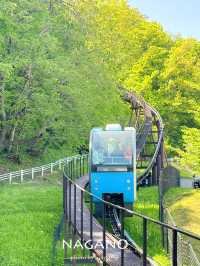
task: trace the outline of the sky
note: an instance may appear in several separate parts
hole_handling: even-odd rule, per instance
[[[200,0],[128,0],[130,5],[137,8],[140,12],[151,20],[159,22],[164,28],[168,32],[174,35],[179,34],[184,37],[192,37],[196,38],[200,41]]]

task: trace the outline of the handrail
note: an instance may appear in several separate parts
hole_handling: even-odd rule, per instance
[[[3,174],[0,175],[0,182],[2,181],[9,180],[9,183],[12,183],[13,178],[19,177],[22,183],[23,181],[25,176],[30,176],[33,180],[35,176],[35,175],[39,173],[42,177],[48,170],[52,174],[55,169],[56,165],[59,168],[57,169],[62,170],[62,166],[64,166],[67,161],[72,159],[74,158],[78,158],[82,155],[73,155],[75,156],[67,157],[63,158],[45,165],[38,166],[34,167],[11,172]]]
[[[72,179],[66,174],[65,167],[63,172],[65,179],[66,177],[68,181],[77,188],[79,189],[90,196],[90,197],[94,198],[111,207],[125,212],[136,216],[147,220],[155,224],[166,227],[168,229],[175,230],[175,231],[198,240],[200,240],[200,236],[198,235],[182,229],[176,226],[173,226],[152,218],[137,212],[130,210],[118,205],[114,204],[103,199],[97,196],[85,189],[79,185]]]

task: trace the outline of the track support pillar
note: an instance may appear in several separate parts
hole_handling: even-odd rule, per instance
[[[152,185],[156,185],[157,177],[157,167],[156,163],[155,163],[152,169]]]

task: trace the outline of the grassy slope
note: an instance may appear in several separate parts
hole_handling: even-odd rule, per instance
[[[1,186],[0,193],[1,202],[0,200],[0,265],[9,266],[22,266],[51,265],[51,253],[53,233],[55,227],[59,222],[62,211],[62,187],[53,182],[46,181],[48,182],[41,184],[28,184],[7,186],[9,185]]]
[[[135,204],[135,210],[146,215],[156,219],[160,218],[159,217],[158,213],[159,209],[158,202],[158,194],[157,187],[150,187],[146,188],[141,188],[138,193],[137,198],[137,200]],[[165,252],[162,247],[161,242],[161,238],[160,231],[159,227],[151,224],[148,225],[149,230],[148,239],[148,255],[152,257],[155,260],[162,265],[166,266],[170,265],[168,257],[167,257]],[[130,218],[126,218],[125,223],[126,228],[132,237],[136,242],[138,244],[142,247],[142,221],[140,218],[132,217]]]
[[[171,188],[167,193],[165,199],[165,203],[167,207],[168,207],[172,215],[177,226],[183,227],[185,229],[192,232],[197,234],[200,235],[200,229],[199,225],[200,219],[200,191],[198,190],[191,189],[175,188]],[[192,241],[190,238],[190,242],[191,242],[199,257],[200,259],[200,245],[199,241]]]

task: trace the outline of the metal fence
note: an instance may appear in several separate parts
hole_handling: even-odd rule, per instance
[[[200,264],[192,264],[195,257],[192,257],[188,264],[180,264],[180,250],[179,237],[188,237],[198,241],[200,241],[200,236],[193,234],[175,226],[164,223],[141,214],[124,208],[97,197],[85,189],[84,187],[88,180],[84,174],[88,173],[87,157],[79,161],[73,159],[69,160],[64,169],[63,184],[63,201],[65,222],[69,223],[73,230],[74,236],[80,236],[80,242],[83,243],[89,239],[90,250],[95,253],[98,258],[102,260],[103,265],[133,265],[129,262],[137,259],[137,257],[132,253],[128,252],[124,249],[114,251],[109,247],[108,249],[106,244],[108,239],[106,223],[108,213],[107,212],[108,208],[112,208],[119,214],[120,220],[120,239],[124,240],[124,216],[129,215],[139,218],[142,226],[141,237],[143,240],[142,246],[143,252],[139,262],[144,266],[149,265],[147,256],[148,252],[148,241],[149,229],[152,224],[157,225],[160,229],[162,228],[168,232],[170,239],[168,249],[171,255],[171,262],[173,266],[183,265],[186,266],[195,266]],[[102,203],[102,209],[101,226],[93,215],[94,208],[92,204],[94,197]],[[65,256],[65,263],[73,262],[75,263],[74,259],[80,260],[80,258],[73,257],[69,258]],[[98,240],[102,241],[102,246],[97,248],[93,248]],[[87,204],[83,204],[86,199]],[[76,177],[80,177],[78,181]]]
[[[177,240],[177,265],[180,266],[200,266],[200,262],[190,242],[184,239],[182,235],[178,235]],[[167,244],[170,257],[172,258],[172,247],[173,239],[172,232],[169,231],[167,235]],[[168,209],[165,209],[165,222],[174,226],[176,226],[175,222]]]
[[[63,158],[51,163],[37,167],[30,168],[28,169],[24,169],[7,173],[0,175],[0,182],[3,181],[8,181],[11,185],[13,181],[13,179],[20,181],[22,183],[24,180],[25,179],[31,178],[33,181],[36,176],[42,176],[42,177],[46,174],[51,174],[55,171],[60,170],[62,170],[63,166],[67,163],[68,160],[75,159],[80,157],[82,156],[76,155],[75,156]]]

